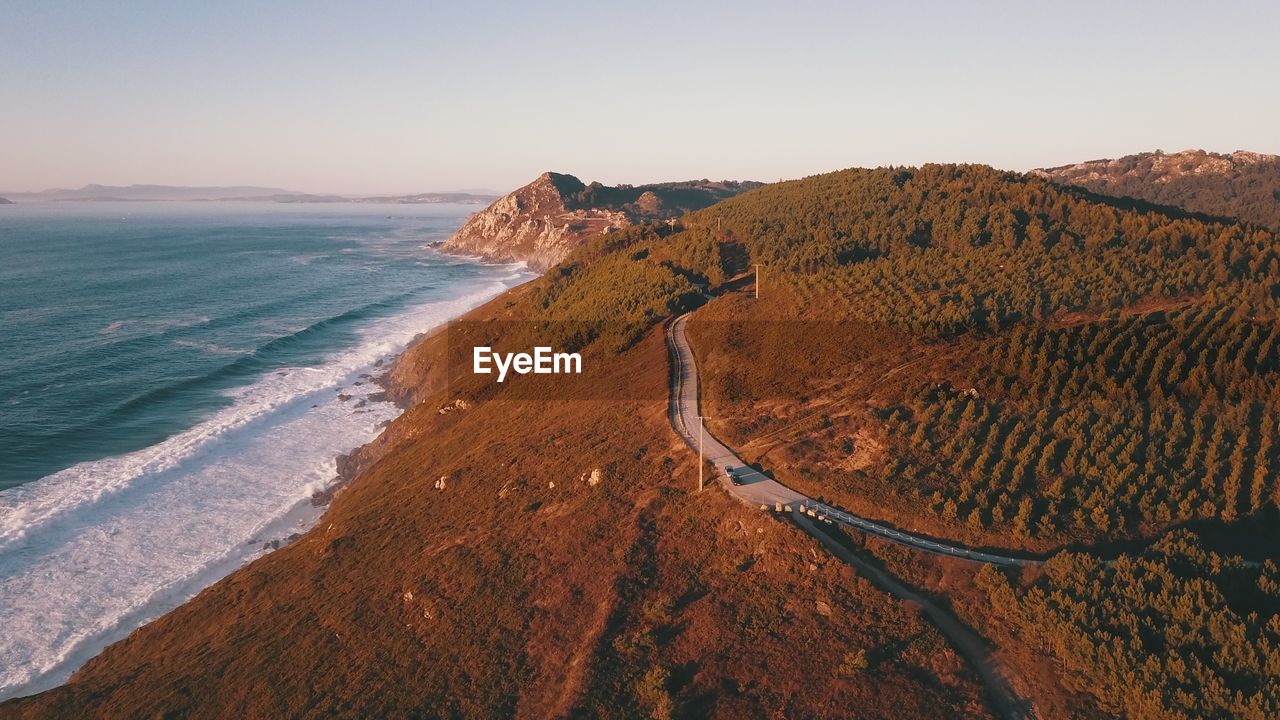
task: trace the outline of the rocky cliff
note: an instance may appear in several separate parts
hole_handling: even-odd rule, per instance
[[[1177,153],[1149,152],[1112,159],[1097,160],[1032,171],[1055,182],[1082,187],[1096,193],[1113,196],[1128,197],[1214,215],[1232,217],[1280,229],[1280,156],[1244,151],[1222,154],[1196,150],[1186,150]]]
[[[442,246],[445,251],[480,256],[497,261],[523,261],[536,270],[543,270],[557,263],[582,242],[599,234],[640,222],[665,219],[708,206],[720,200],[759,186],[759,183],[694,181],[634,186],[607,186],[594,182],[588,185],[571,175],[546,172],[532,182],[501,198],[474,216]]]

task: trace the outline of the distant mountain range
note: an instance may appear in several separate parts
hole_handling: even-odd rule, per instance
[[[129,201],[153,202],[160,201],[246,201],[296,203],[387,203],[420,204],[442,203],[487,204],[496,199],[498,193],[448,192],[402,195],[360,196],[306,193],[274,188],[251,186],[225,186],[193,187],[158,185],[113,186],[90,184],[77,189],[51,189],[38,192],[3,193],[12,202],[44,202],[73,201],[84,202]]]
[[[1232,217],[1280,230],[1280,156],[1244,151],[1223,154],[1197,150],[1166,153],[1158,150],[1112,159],[1093,160],[1075,164],[1032,171],[1057,183],[1081,187],[1098,194],[1132,198],[1216,216]]]

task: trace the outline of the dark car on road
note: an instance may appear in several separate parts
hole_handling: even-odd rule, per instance
[[[730,480],[733,485],[741,485],[741,480],[736,474],[732,465],[725,465],[725,472],[727,476]]]

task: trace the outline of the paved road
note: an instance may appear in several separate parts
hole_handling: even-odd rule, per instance
[[[1001,566],[1021,566],[1038,564],[1042,561],[970,549],[900,530],[876,521],[861,517],[810,498],[749,467],[736,453],[708,431],[702,429],[703,454],[715,470],[709,481],[718,481],[736,497],[755,506],[774,508],[779,504],[797,507],[802,505],[815,516],[874,535],[895,543],[935,554]],[[673,427],[696,453],[698,448],[700,423],[698,417],[700,413],[699,381],[696,361],[685,332],[689,312],[668,322],[665,332],[673,369],[670,395],[669,418]],[[733,485],[723,470],[731,465],[740,484]]]

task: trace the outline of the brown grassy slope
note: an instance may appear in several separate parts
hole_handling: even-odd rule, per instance
[[[1023,697],[1032,699],[1039,717],[1066,720],[1096,720],[1113,716],[1101,712],[1084,696],[1066,689],[1059,663],[1031,638],[1026,641],[1016,636],[1008,623],[994,621],[1004,608],[994,607],[987,595],[975,582],[975,578],[985,566],[945,557],[921,553],[857,532],[846,530],[841,532],[851,546],[858,548],[863,556],[949,608],[956,616],[971,627],[981,629],[981,633],[993,647],[1002,666],[1017,669],[1015,679],[1017,691]],[[1044,575],[1039,567],[1029,567],[1009,574],[1019,579],[1019,585],[1029,585]]]
[[[973,675],[915,611],[879,594],[822,553],[801,533],[740,506],[718,491],[689,495],[690,455],[666,426],[663,402],[505,401],[490,389],[456,386],[427,396],[391,426],[368,467],[337,497],[319,525],[292,545],[252,563],[93,659],[66,686],[0,706],[0,717],[608,717],[987,717]],[[656,331],[629,351],[599,362],[612,364],[597,376],[620,394],[646,385],[656,398],[664,394],[667,355]],[[397,374],[401,381],[422,383],[441,342],[440,334],[414,349]],[[461,394],[475,399],[473,408],[441,415],[436,411]],[[496,313],[513,300],[505,297],[474,314]],[[582,387],[569,377],[559,391],[569,398]],[[604,479],[593,487],[582,476],[597,467]],[[845,661],[865,649],[866,664]]]

